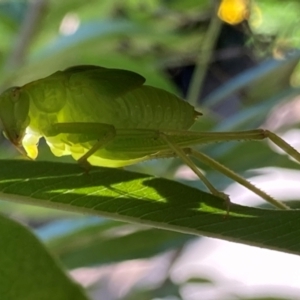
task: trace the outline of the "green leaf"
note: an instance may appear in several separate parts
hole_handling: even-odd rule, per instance
[[[169,231],[153,229],[146,227],[134,226],[116,222],[104,222],[101,219],[97,222],[94,219],[85,221],[85,226],[78,227],[78,220],[61,221],[61,227],[72,227],[67,232],[55,236],[47,240],[47,245],[54,254],[70,269],[90,265],[97,265],[118,262],[126,260],[151,257],[160,253],[183,245],[188,241],[193,239],[193,236],[178,233]],[[43,228],[38,231],[42,235]],[[58,225],[56,221],[54,228]]]
[[[0,215],[0,238],[1,242],[0,253],[0,263],[1,267],[0,278],[0,299],[7,300],[64,300],[68,299],[81,300],[87,300],[81,288],[70,280],[63,272],[60,267],[56,262],[49,254],[44,247],[31,232],[16,222]]]
[[[61,51],[67,51],[71,48],[79,45],[82,43],[91,43],[101,38],[106,38],[121,34],[135,33],[140,31],[140,29],[129,21],[119,20],[102,20],[100,21],[91,21],[87,23],[82,24],[75,33],[70,35],[64,36],[60,36],[54,41],[49,45],[35,54],[34,60],[44,58],[48,56],[53,56]]]
[[[296,51],[284,60],[280,60],[270,59],[265,61],[257,66],[246,71],[235,77],[207,96],[203,101],[207,106],[211,107],[219,103],[227,97],[243,89],[246,94],[244,95],[243,100],[249,104],[262,101],[271,97],[287,89],[289,85],[289,79],[292,73],[299,61],[300,57],[300,51]]]
[[[238,112],[231,117],[225,119],[218,123],[214,130],[217,131],[223,130],[221,131],[239,130],[259,127],[265,121],[266,117],[273,108],[284,99],[289,99],[298,95],[300,91],[299,87],[297,88],[288,88],[279,92],[269,99],[265,99],[261,102],[257,103]]]
[[[98,215],[119,220],[147,225],[159,228],[191,234],[209,236],[262,247],[300,254],[300,244],[299,225],[300,211],[296,210],[284,211],[253,208],[231,204],[230,209],[230,215],[226,217],[226,206],[222,200],[202,191],[171,181],[117,169],[94,168],[87,174],[83,173],[77,165],[46,162],[12,161],[1,161],[0,176],[0,195],[2,200],[9,200],[67,210]]]

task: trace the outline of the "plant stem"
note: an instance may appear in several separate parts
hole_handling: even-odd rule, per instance
[[[208,29],[203,42],[203,46],[197,60],[196,65],[190,84],[187,95],[187,99],[190,104],[197,107],[197,102],[198,98],[201,93],[203,86],[205,76],[213,53],[213,49],[215,45],[216,41],[218,37],[222,22],[218,17],[215,10],[210,23]]]

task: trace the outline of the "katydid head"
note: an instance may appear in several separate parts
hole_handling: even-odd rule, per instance
[[[11,141],[17,148],[20,148],[22,140],[24,136],[26,128],[29,124],[29,118],[28,114],[29,110],[29,98],[26,92],[24,92],[21,88],[17,87],[12,87],[3,92],[0,96],[0,120],[4,128],[3,133],[7,139]]]

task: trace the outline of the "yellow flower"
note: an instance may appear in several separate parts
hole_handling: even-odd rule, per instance
[[[250,5],[249,0],[222,0],[218,10],[218,17],[223,21],[232,25],[236,25],[249,18],[250,11],[249,8]]]

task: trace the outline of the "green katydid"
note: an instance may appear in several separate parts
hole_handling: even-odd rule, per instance
[[[174,95],[161,89],[150,86],[144,85],[145,79],[137,73],[119,69],[111,69],[94,66],[76,66],[55,73],[45,78],[27,84],[21,87],[11,87],[0,96],[0,116],[4,129],[4,134],[16,147],[25,149],[28,157],[35,159],[38,154],[38,141],[43,136],[55,156],[70,155],[85,167],[92,165],[116,168],[125,166],[148,160],[169,157],[180,157],[195,173],[203,182],[211,193],[228,201],[228,196],[215,188],[206,178],[191,159],[191,156],[219,171],[250,190],[278,208],[289,209],[286,205],[278,201],[253,185],[245,179],[206,155],[191,148],[193,146],[206,143],[235,140],[259,140],[268,138],[300,163],[300,153],[274,133],[261,129],[237,132],[197,132],[188,130],[202,113],[197,112],[193,106]]]

